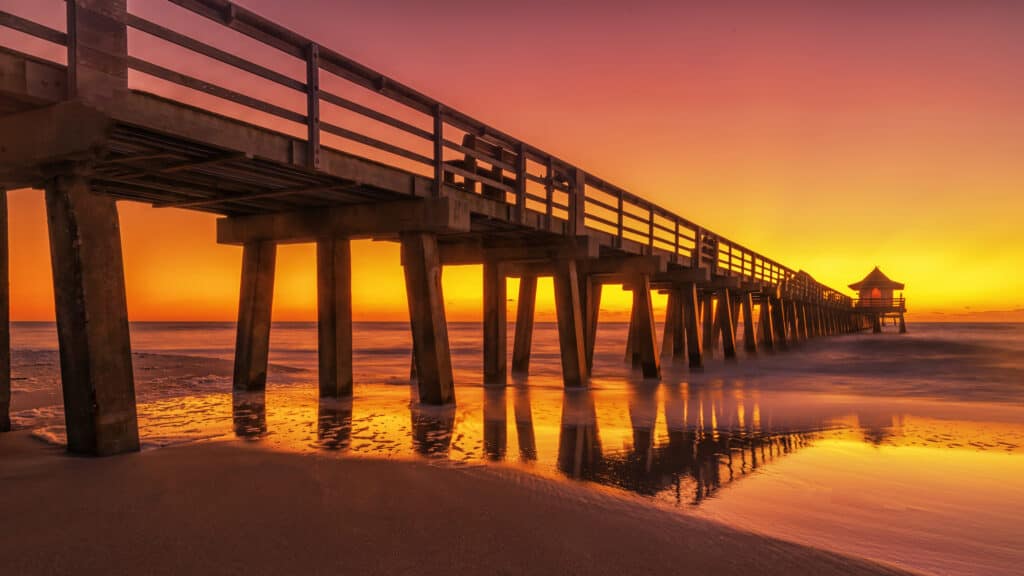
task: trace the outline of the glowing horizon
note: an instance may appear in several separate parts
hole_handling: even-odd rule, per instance
[[[1024,259],[1024,243],[1017,239],[1024,176],[1016,165],[1024,155],[1024,80],[1014,69],[1024,56],[1014,25],[1024,14],[1024,5],[1008,2],[933,2],[830,4],[807,2],[694,7],[641,4],[624,13],[611,3],[545,5],[527,1],[513,13],[502,11],[497,26],[520,39],[514,60],[495,36],[495,9],[457,2],[428,8],[410,0],[364,4],[308,1],[304,10],[267,0],[250,0],[245,6],[668,208],[839,290],[877,266],[906,285],[910,319],[1024,319],[1024,277],[1013,273]],[[131,320],[234,320],[237,303],[241,250],[215,244],[213,216],[121,202],[120,210]],[[11,191],[10,196],[12,320],[53,320],[53,303],[45,215],[41,191]],[[357,319],[405,320],[404,288],[396,244],[359,242],[353,245],[354,311]],[[280,247],[275,303],[276,320],[315,320],[315,262],[312,245]],[[480,268],[445,268],[445,301],[453,321],[480,318]],[[630,302],[625,292],[605,290],[603,317],[622,319]],[[553,308],[549,285],[541,283],[538,317],[550,320]],[[434,29],[436,42],[419,42],[423,27]],[[544,21],[560,22],[557,38]]]

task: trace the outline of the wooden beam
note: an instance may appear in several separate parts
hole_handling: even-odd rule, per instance
[[[703,347],[704,353],[707,358],[714,358],[716,354],[718,344],[716,339],[717,334],[715,330],[715,309],[714,296],[709,293],[703,293],[701,299],[701,304],[703,328]]]
[[[639,350],[642,374],[645,379],[658,379],[661,375],[659,352],[657,344],[657,337],[652,302],[649,276],[641,275],[635,281],[635,288],[633,292],[633,305],[635,317],[637,319],[636,346]]]
[[[325,192],[335,192],[351,190],[359,187],[359,184],[344,185],[340,184],[330,184],[328,185],[304,186],[274,189],[265,191],[242,194],[224,195],[209,198],[153,203],[153,208],[178,208],[185,209],[206,208],[219,205],[243,203],[252,201],[285,198],[291,196],[297,196],[305,194],[313,194]]]
[[[759,330],[764,347],[769,351],[774,351],[775,343],[774,315],[771,310],[772,306],[772,299],[767,295],[763,295],[759,303],[760,311]]]
[[[0,432],[5,432],[11,430],[10,412],[11,388],[10,316],[9,265],[7,192],[0,187]]]
[[[687,345],[687,353],[690,370],[697,371],[703,369],[703,349],[700,334],[700,304],[698,290],[696,284],[691,283],[681,286],[680,293],[682,302]]]
[[[514,277],[522,274],[553,275],[555,271],[555,261],[563,259],[586,260],[597,259],[599,255],[599,245],[590,238],[578,238],[571,241],[560,239],[542,243],[524,244],[523,240],[504,240],[486,241],[480,237],[475,239],[453,242],[442,242],[439,246],[443,265],[455,265],[480,264],[488,260],[499,260],[506,263],[507,274]],[[530,262],[537,266],[524,268],[516,266],[516,262]]]
[[[421,403],[438,405],[453,404],[455,400],[454,384],[447,326],[441,282],[441,265],[435,236],[427,233],[403,233],[401,237],[402,259],[404,270],[420,399]]]
[[[273,295],[276,261],[276,245],[272,242],[257,241],[244,244],[242,266],[233,381],[233,389],[240,391],[260,391],[265,389],[267,376]]]
[[[661,354],[663,358],[670,358],[674,360],[678,360],[684,357],[685,343],[685,336],[682,298],[680,289],[669,290],[667,302]]]
[[[512,368],[513,374],[524,376],[528,374],[531,348],[534,325],[537,279],[536,275],[524,275],[520,279],[517,307],[517,316],[515,328]]]
[[[728,289],[723,289],[718,299],[718,306],[717,313],[718,327],[721,333],[723,345],[724,357],[731,360],[736,358],[735,333],[735,325],[733,321],[733,309],[734,305],[732,292]]]
[[[139,442],[121,242],[117,209],[112,199],[91,193],[87,179],[81,174],[65,174],[52,179],[46,186],[46,199],[64,402],[68,449],[75,454],[110,455],[139,450]]]
[[[319,391],[321,398],[351,396],[353,389],[353,370],[352,361],[353,349],[351,283],[351,255],[350,240],[342,238],[328,238],[317,241]]]
[[[603,287],[601,283],[588,276],[586,279],[581,280],[582,283],[581,290],[586,289],[585,305],[586,309],[585,343],[586,351],[586,359],[588,374],[592,374],[594,353],[599,319],[600,309]]]
[[[744,349],[749,354],[756,354],[758,350],[758,345],[757,332],[755,328],[755,319],[753,309],[753,294],[747,291],[742,297],[742,309],[744,328]]]
[[[553,278],[564,385],[568,388],[580,388],[586,386],[588,374],[586,365],[584,331],[576,264],[575,260],[564,259],[559,261]]]
[[[507,303],[506,280],[503,270],[503,265],[498,261],[486,261],[483,267],[483,355],[484,359],[483,378],[484,385],[507,385]]]
[[[451,197],[426,200],[396,201],[370,204],[338,205],[306,211],[220,218],[217,222],[218,242],[222,244],[242,244],[254,241],[273,241],[277,243],[309,242],[343,233],[348,237],[369,237],[380,235],[422,232],[468,232],[470,228],[470,214],[466,205]]]

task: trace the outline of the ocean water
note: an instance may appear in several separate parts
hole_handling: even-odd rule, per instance
[[[623,361],[626,325],[608,323],[599,328],[591,389],[567,392],[562,387],[555,325],[537,324],[529,377],[503,388],[481,387],[480,325],[452,323],[450,333],[457,384],[457,406],[444,408],[419,406],[409,377],[410,345],[408,326],[401,323],[356,324],[355,395],[348,401],[317,401],[315,324],[276,324],[273,329],[268,390],[260,394],[231,394],[234,325],[229,323],[136,324],[132,325],[140,430],[145,449],[199,441],[259,442],[271,449],[352,458],[425,459],[438,466],[493,466],[497,472],[513,468],[601,490],[618,490],[649,503],[782,538],[930,574],[1019,574],[1024,558],[1024,403],[1024,324],[911,324],[911,333],[843,336],[799,344],[790,350],[727,362],[718,354],[700,375],[664,359],[662,382],[646,382]],[[12,330],[14,365],[13,421],[47,442],[63,442],[55,327],[51,324],[14,323]]]

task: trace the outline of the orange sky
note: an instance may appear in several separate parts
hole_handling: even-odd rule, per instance
[[[1024,209],[1024,77],[1019,71],[1024,45],[1019,39],[1024,3],[983,1],[719,2],[699,8],[659,2],[548,2],[484,5],[474,2],[338,2],[250,0],[240,3],[481,119],[744,244],[837,288],[862,278],[875,264],[907,285],[908,304],[918,319],[969,318],[965,313],[1024,309],[1024,245],[1017,232]],[[215,245],[213,216],[121,203],[130,314],[133,319],[234,319],[241,250]],[[10,192],[12,316],[15,320],[53,319],[44,209],[39,191]],[[361,319],[406,317],[397,245],[359,241],[354,247],[355,311]],[[313,251],[309,245],[281,248],[275,314],[279,320],[315,318]],[[446,268],[446,300],[453,319],[479,317],[479,268]],[[46,2],[12,0],[12,12],[36,16]],[[160,19],[163,2],[135,0],[130,8]],[[628,299],[613,292],[606,307],[620,313]],[[550,314],[550,289],[542,284],[541,314]],[[58,27],[60,15],[41,14]]]

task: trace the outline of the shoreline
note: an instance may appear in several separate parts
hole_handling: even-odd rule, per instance
[[[0,551],[13,573],[237,573],[256,574],[349,572],[439,574],[456,570],[468,573],[599,574],[649,573],[738,574],[908,574],[892,568],[735,529],[709,520],[664,510],[613,493],[489,467],[438,466],[425,462],[348,459],[281,453],[238,442],[197,443],[105,459],[74,458],[29,437],[27,430],[0,436],[0,481],[5,486],[0,502],[7,516],[18,519],[18,529],[0,541]]]

